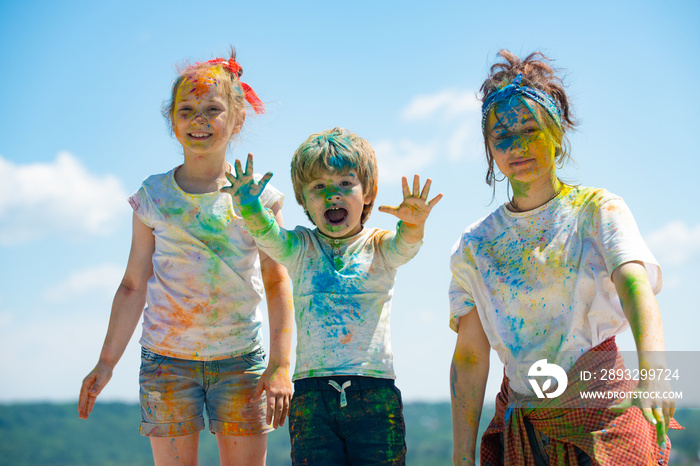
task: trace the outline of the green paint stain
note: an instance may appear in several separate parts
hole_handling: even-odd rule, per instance
[[[513,178],[510,178],[510,182],[513,190],[514,197],[528,197],[528,192],[530,188],[530,184],[525,182],[518,181]]]

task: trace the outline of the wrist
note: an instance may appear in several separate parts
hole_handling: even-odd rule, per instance
[[[291,368],[291,362],[288,360],[276,360],[275,358],[271,358],[268,364],[268,368],[270,368],[274,370],[283,370],[288,372]]]
[[[416,243],[422,240],[424,233],[424,223],[418,224],[410,224],[400,220],[398,223],[397,229],[399,233],[403,238],[403,239],[409,243]]]
[[[113,359],[101,357],[96,365],[96,367],[102,367],[110,369],[108,370],[113,370],[116,365],[116,361],[113,360]]]
[[[252,201],[244,203],[242,201],[239,205],[240,212],[242,216],[249,216],[261,213],[263,209],[262,203],[260,201],[258,197]]]

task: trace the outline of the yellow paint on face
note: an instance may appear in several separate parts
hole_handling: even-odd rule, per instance
[[[176,96],[176,101],[181,99],[187,95],[193,96],[200,99],[209,93],[211,86],[221,86],[224,78],[224,72],[220,66],[201,69],[183,81],[179,87]]]
[[[555,146],[540,127],[529,109],[521,102],[515,100],[506,102],[488,115],[487,124],[491,129],[488,143],[495,162],[499,169],[512,182],[530,183],[542,177],[549,179],[554,176],[555,166]]]
[[[173,130],[177,139],[183,146],[186,156],[195,155],[205,156],[217,153],[225,152],[231,138],[240,128],[237,116],[229,107],[229,102],[225,93],[224,80],[220,67],[214,67],[200,71],[184,80],[180,85],[176,93],[173,118]]]

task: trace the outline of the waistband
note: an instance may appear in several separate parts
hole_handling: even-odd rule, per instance
[[[389,379],[360,376],[350,376],[336,375],[338,376],[317,377],[313,377],[301,379],[294,381],[294,391],[310,391],[314,390],[321,391],[338,391],[328,383],[333,380],[337,385],[341,386],[348,381],[352,382],[345,390],[349,392],[371,389],[376,388],[391,387],[395,386],[395,380]]]

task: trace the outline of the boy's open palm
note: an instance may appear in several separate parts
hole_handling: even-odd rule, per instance
[[[234,164],[234,172],[225,174],[230,183],[231,181],[231,186],[223,187],[220,191],[230,194],[237,205],[248,205],[257,202],[259,198],[272,176],[272,173],[268,172],[257,182],[253,175],[253,156],[249,152],[246,164],[245,170],[242,169],[241,161],[237,159]]]
[[[419,176],[414,174],[413,187],[413,193],[409,188],[408,182],[406,177],[402,177],[403,201],[398,207],[390,206],[382,206],[378,207],[379,211],[391,214],[397,217],[406,224],[411,225],[423,225],[428,217],[433,207],[439,202],[443,195],[439,194],[429,201],[427,200],[432,180],[428,178],[421,192]]]

